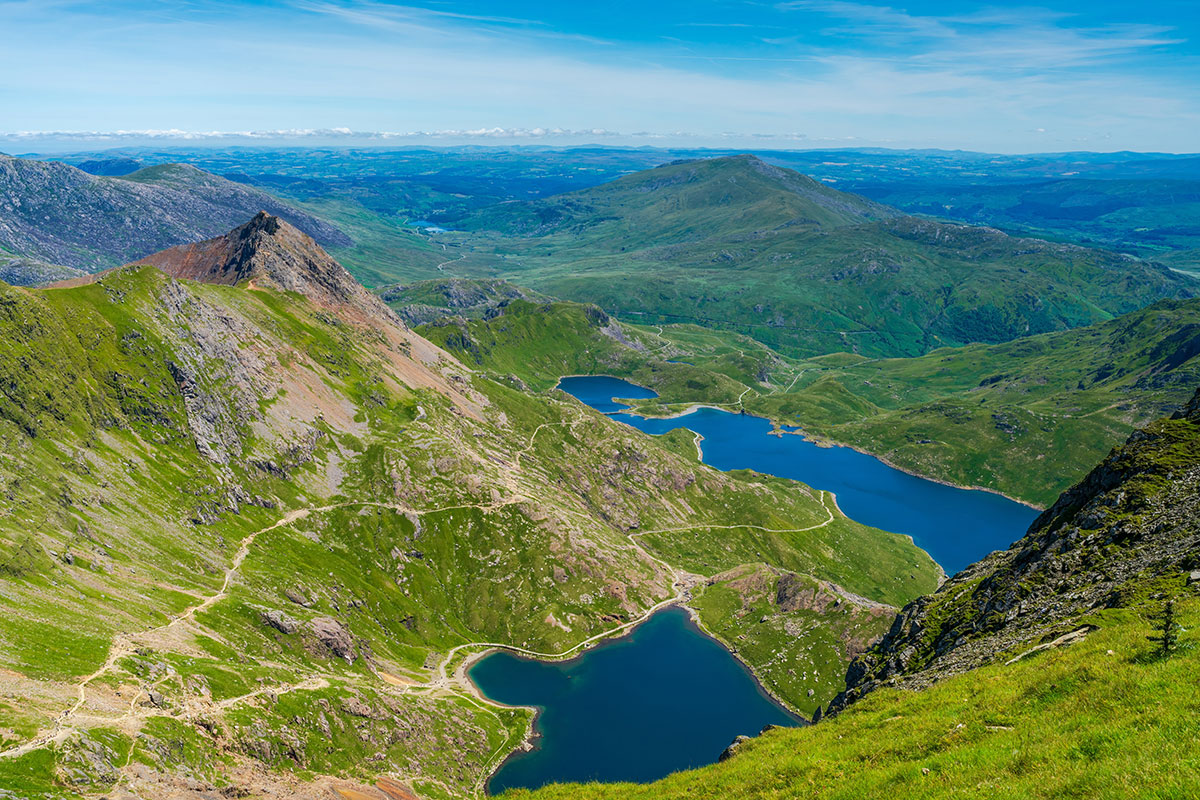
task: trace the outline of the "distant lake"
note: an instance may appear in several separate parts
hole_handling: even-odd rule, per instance
[[[909,535],[951,575],[994,550],[1006,548],[1022,536],[1040,512],[994,493],[953,487],[911,475],[848,447],[820,447],[798,435],[769,436],[772,426],[767,419],[707,408],[673,419],[650,419],[627,413],[615,413],[613,417],[650,434],[662,434],[681,427],[702,434],[703,461],[721,470],[746,468],[803,482],[813,487],[834,492],[841,510],[858,522],[892,532]],[[613,397],[640,399],[657,397],[653,391],[616,378],[601,376],[563,378],[558,387],[594,408],[610,414],[628,407],[614,402]]]
[[[470,668],[469,677],[488,698],[505,704],[539,706],[537,747],[532,751],[513,755],[492,778],[488,787],[493,795],[514,787],[534,788],[551,782],[580,781],[653,781],[674,771],[712,763],[737,735],[756,735],[765,724],[796,725],[799,721],[767,696],[741,664],[721,645],[698,630],[684,609],[669,608],[659,612],[624,637],[602,643],[571,661],[548,662],[533,660],[502,651],[488,655]]]
[[[443,227],[434,222],[426,220],[409,220],[407,224],[411,226],[421,228],[430,233],[436,233],[449,232],[451,229]]]

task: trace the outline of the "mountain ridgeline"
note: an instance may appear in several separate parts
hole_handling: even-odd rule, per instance
[[[798,483],[749,472],[723,473],[699,463],[690,436],[647,437],[563,395],[536,396],[488,379],[407,328],[306,235],[276,217],[260,215],[223,236],[155,254],[133,264],[42,290],[0,286],[0,447],[0,628],[0,786],[19,797],[279,795],[302,798],[379,796],[377,781],[395,796],[475,797],[496,764],[528,737],[531,712],[479,703],[464,676],[464,657],[496,644],[553,655],[640,620],[656,607],[742,586],[733,570],[745,564],[759,589],[777,582],[856,600],[778,608],[774,623],[799,631],[789,642],[798,652],[818,648],[839,669],[885,626],[894,609],[937,586],[938,566],[907,538],[859,525],[841,514],[824,494]],[[789,675],[766,649],[745,656],[796,708],[810,712],[837,691],[827,675]],[[720,635],[736,641],[759,619],[725,615]],[[630,532],[657,533],[651,545]]]
[[[1200,284],[1164,266],[1120,254],[1009,236],[995,229],[950,224],[910,216],[746,155],[672,164],[631,175],[602,186],[535,201],[502,204],[476,213],[459,222],[466,244],[505,256],[500,276],[562,298],[592,302],[619,316],[653,322],[689,322],[745,333],[790,355],[819,355],[840,350],[871,356],[918,355],[940,346],[1005,341],[1025,335],[1083,326],[1140,308],[1159,299],[1192,296]]]
[[[993,554],[953,577],[931,595],[916,600],[902,611],[883,640],[847,671],[847,690],[832,703],[837,710],[883,685],[917,688],[996,660],[1000,656],[1018,656],[1032,646],[1085,636],[1091,628],[1089,613],[1144,602],[1151,596],[1175,593],[1184,574],[1200,568],[1200,390],[1185,408],[1136,432],[1035,521],[1027,535],[1006,551]]]

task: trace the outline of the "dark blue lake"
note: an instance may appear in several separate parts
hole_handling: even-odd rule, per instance
[[[703,461],[723,471],[744,468],[801,481],[815,488],[834,492],[841,510],[857,522],[910,536],[950,574],[1020,538],[1040,512],[994,493],[957,488],[907,474],[875,458],[846,447],[820,447],[798,435],[768,436],[772,426],[766,419],[711,409],[700,409],[686,416],[670,419],[650,419],[622,412],[613,416],[649,434],[662,434],[680,427],[702,434]],[[564,378],[558,386],[592,407],[610,414],[627,406],[613,402],[613,398],[655,398],[655,392],[619,379],[602,376]]]
[[[539,706],[537,748],[511,757],[491,779],[488,789],[493,794],[515,787],[532,788],[556,781],[651,781],[678,770],[712,763],[737,734],[756,735],[765,724],[795,725],[798,721],[768,697],[749,674],[721,645],[699,632],[684,609],[668,607],[622,638],[606,642],[569,661],[543,663],[501,651],[483,658],[470,669],[469,676],[486,696],[503,704]]]

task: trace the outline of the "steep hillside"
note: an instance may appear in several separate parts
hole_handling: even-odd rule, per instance
[[[720,798],[759,799],[889,797],[1061,798],[1192,797],[1200,790],[1200,748],[1193,733],[1200,692],[1195,679],[1200,663],[1196,626],[1200,621],[1195,572],[1200,566],[1200,395],[1184,411],[1140,430],[1046,512],[1009,551],[993,554],[904,609],[885,638],[850,667],[848,692],[833,704],[838,713],[805,730],[772,730],[734,747],[724,762],[647,785],[562,785],[505,796],[542,800]],[[1164,656],[1152,638],[1170,602],[1180,638],[1176,649]]]
[[[30,286],[62,280],[83,275],[82,271],[72,268],[53,265],[32,259],[12,256],[0,249],[0,281],[13,285]]]
[[[80,269],[90,272],[122,264],[170,246],[201,240],[225,232],[262,209],[285,218],[324,245],[348,246],[352,241],[334,226],[254,188],[246,187],[186,165],[166,164],[145,168],[121,177],[98,177],[66,164],[13,158],[0,155],[0,247],[20,256]]]
[[[872,610],[847,632],[842,608],[828,626],[825,604],[794,599],[778,613],[803,618],[806,642],[844,662],[879,633],[894,609],[936,584],[936,565],[907,539],[857,525],[832,509],[827,497],[799,484],[749,473],[725,474],[698,463],[686,437],[652,440],[561,395],[539,398],[478,376],[405,327],[307,237],[276,218],[259,217],[226,236],[145,259],[210,283],[176,278],[141,263],[58,289],[0,289],[0,446],[0,689],[0,786],[22,798],[256,796],[323,797],[385,778],[423,797],[476,796],[491,768],[527,736],[528,712],[481,703],[462,677],[463,657],[492,641],[553,655],[641,618],[666,603],[701,598],[726,578],[686,572],[671,559],[677,536],[727,553],[714,572],[766,557],[772,580],[861,596]],[[777,691],[800,707],[828,701],[839,686],[779,679]],[[735,638],[758,621],[722,612],[723,635]],[[630,531],[655,534],[658,557]],[[851,633],[856,647],[833,647]]]
[[[1200,568],[1200,390],[1182,411],[1139,430],[1035,521],[1027,535],[1008,550],[995,553],[948,580],[935,594],[918,599],[904,609],[885,638],[847,671],[847,690],[832,706],[840,709],[882,685],[917,688],[1066,635],[1086,635],[1090,612],[1122,606],[1171,589],[1183,573]]]
[[[1118,254],[1009,236],[995,229],[947,224],[911,217],[746,156],[676,164],[636,174],[596,188],[539,201],[502,204],[458,223],[474,233],[456,235],[463,244],[506,257],[500,265],[468,261],[454,267],[456,275],[497,275],[558,297],[595,303],[611,313],[648,322],[687,322],[744,333],[793,356],[845,351],[871,356],[912,356],[943,346],[975,342],[1002,342],[1026,335],[1083,326],[1140,308],[1162,298],[1193,296],[1200,284],[1166,267]]]

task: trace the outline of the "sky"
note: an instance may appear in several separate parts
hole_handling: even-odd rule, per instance
[[[105,0],[0,0],[0,151],[13,152],[171,142],[201,143],[506,144],[514,143],[809,148],[874,146],[949,148],[1008,153],[1082,150],[1200,152],[1200,3],[1196,0],[1049,0],[1031,5],[921,0],[888,4],[847,0],[591,0],[423,0],[403,3],[378,0]]]

